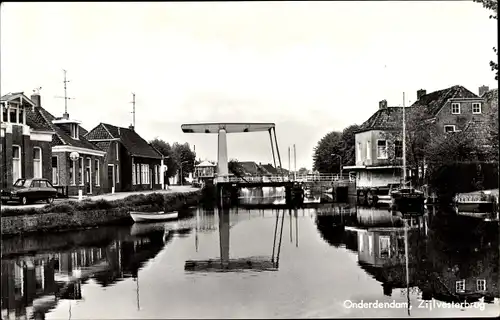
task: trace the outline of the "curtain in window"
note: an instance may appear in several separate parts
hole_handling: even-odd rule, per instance
[[[14,182],[21,178],[21,158],[20,160],[21,154],[21,150],[19,146],[13,146],[13,159],[12,163],[13,167],[12,168],[13,180]]]
[[[34,168],[33,175],[34,178],[41,178],[42,176],[42,153],[40,148],[34,148],[33,151],[33,164]]]

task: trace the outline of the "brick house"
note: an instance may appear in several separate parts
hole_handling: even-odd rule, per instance
[[[51,158],[52,156],[50,144],[54,133],[51,127],[42,122],[38,121],[40,115],[33,101],[26,96],[22,92],[6,94],[0,98],[1,111],[0,113],[1,127],[0,164],[1,184],[2,188],[10,186],[19,178],[30,178],[37,177],[51,179]]]
[[[86,134],[86,138],[106,154],[104,161],[104,168],[106,168],[105,178],[103,182],[104,188],[109,191],[114,187],[116,191],[155,190],[163,188],[163,156],[137,133],[132,125],[128,128],[119,127],[105,123],[101,123]]]
[[[64,113],[62,117],[56,117],[42,107],[40,94],[35,94],[30,97],[35,104],[35,109],[39,115],[38,122],[50,126],[55,133],[51,142],[52,153],[51,164],[51,179],[55,187],[61,190],[62,193],[69,195],[78,195],[80,189],[83,194],[99,194],[103,192],[101,183],[103,182],[104,173],[102,169],[105,152],[102,151],[84,137],[87,131],[80,126],[81,122],[70,118],[68,113]]]
[[[355,152],[356,162],[354,166],[345,166],[345,170],[356,172],[357,187],[380,187],[400,183],[402,175],[402,107],[389,107],[386,100],[381,100],[379,104],[379,109],[366,121],[360,127],[355,136]],[[477,129],[484,128],[487,115],[490,111],[489,104],[485,104],[483,98],[470,91],[462,86],[457,85],[444,89],[429,93],[422,89],[417,91],[417,101],[405,109],[407,121],[418,118],[432,125],[427,128],[437,134],[441,134],[459,131],[470,130],[481,132]],[[483,86],[478,89],[481,96],[488,91],[488,87]],[[425,173],[425,163],[423,168],[418,168],[419,173]],[[412,170],[408,165],[409,172],[408,177],[412,176]]]
[[[479,88],[479,96],[464,87],[456,84],[455,86],[441,90],[435,91],[428,94],[422,89],[417,91],[417,101],[413,103],[411,107],[418,108],[423,108],[427,113],[430,121],[434,122],[438,133],[452,132],[466,129],[471,122],[480,121],[482,122],[486,120],[485,116],[488,112],[488,105],[484,105],[484,99],[480,97],[484,92],[488,91],[488,87],[483,86]]]

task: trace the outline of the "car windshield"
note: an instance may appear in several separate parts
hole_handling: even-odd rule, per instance
[[[24,179],[18,179],[14,184],[15,187],[20,187],[28,185],[27,183],[26,185],[26,181],[28,180]]]

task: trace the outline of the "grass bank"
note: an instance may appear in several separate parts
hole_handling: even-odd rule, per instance
[[[48,205],[42,208],[18,209],[7,209],[1,212],[2,232],[3,236],[34,232],[61,231],[89,228],[105,225],[123,223],[133,223],[128,212],[132,210],[152,212],[157,211],[179,211],[182,216],[182,209],[190,206],[197,205],[202,199],[202,191],[195,191],[191,192],[168,193],[164,194],[159,193],[131,195],[123,199],[110,201],[106,200],[99,200],[69,201]]]

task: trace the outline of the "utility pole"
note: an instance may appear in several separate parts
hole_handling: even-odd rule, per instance
[[[133,104],[133,111],[131,112],[133,115],[133,120],[132,125],[135,131],[135,93],[132,93],[132,98],[133,98],[131,103]]]
[[[296,176],[297,172],[296,167],[296,148],[295,144],[293,144],[294,158],[294,180],[296,180]]]
[[[291,162],[290,164],[291,158],[291,149],[289,145],[288,150],[288,169],[290,173],[291,169]]]
[[[67,83],[71,82],[69,81],[71,80],[67,80],[67,72],[64,68],[63,70],[64,74],[64,78],[63,82],[64,86],[64,97],[58,96],[56,96],[56,98],[60,98],[64,99],[65,103],[65,110],[64,114],[66,115],[68,114],[67,105],[68,100],[73,99],[75,99],[67,96]]]

